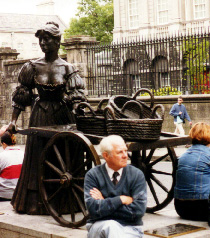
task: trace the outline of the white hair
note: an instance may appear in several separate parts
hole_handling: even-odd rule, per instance
[[[113,145],[118,145],[126,142],[124,140],[121,136],[115,135],[111,135],[109,136],[108,136],[102,139],[99,145],[100,151],[102,155],[103,152],[107,152],[110,153],[113,149]]]

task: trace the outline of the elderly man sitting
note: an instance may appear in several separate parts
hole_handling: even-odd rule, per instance
[[[146,184],[144,175],[141,170],[130,165],[127,165],[128,156],[127,151],[127,147],[123,139],[119,136],[115,135],[111,135],[103,139],[100,144],[100,148],[102,155],[106,162],[106,163],[95,167],[88,171],[85,177],[85,182],[84,186],[85,192],[85,203],[90,215],[87,225],[88,233],[88,238],[124,238],[122,237],[128,238],[141,237],[143,236],[142,225],[143,225],[142,218],[146,210],[147,195],[146,192]]]

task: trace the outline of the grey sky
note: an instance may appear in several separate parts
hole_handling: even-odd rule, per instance
[[[35,14],[37,13],[36,8],[37,3],[44,1],[42,0],[0,0],[0,12],[3,13],[16,13],[31,14]],[[77,4],[78,0],[54,0],[55,4],[55,14],[60,16],[64,21],[67,25],[69,22],[70,18],[74,17],[77,10]]]

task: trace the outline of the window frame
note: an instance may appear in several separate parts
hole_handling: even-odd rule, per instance
[[[139,20],[140,22],[139,13],[140,15],[139,10],[139,0],[129,0],[128,3],[128,12],[129,24],[129,28],[134,29],[138,28],[140,23]],[[135,8],[136,13],[133,15],[131,15],[131,10],[134,10]],[[137,17],[137,20],[132,20],[131,22],[131,18],[133,17]],[[135,6],[131,3],[134,3],[135,1]],[[133,23],[134,21],[134,25],[131,25],[131,23]],[[133,9],[130,7],[131,5],[133,8]]]
[[[206,0],[193,0],[193,9],[194,19],[197,20],[206,18],[206,12],[207,14],[206,9],[207,4]],[[199,5],[204,5],[204,11],[202,11],[203,13],[203,16],[196,16],[196,13],[200,13],[202,12],[200,11],[201,12],[197,11],[196,10],[196,6],[201,6]],[[202,1],[205,3],[200,3],[200,1]],[[199,3],[196,3],[196,1],[199,1]]]
[[[169,23],[169,4],[168,0],[158,0],[157,3],[157,21],[158,25],[164,25]],[[165,11],[167,14],[167,20],[162,22],[160,21],[161,17],[160,19],[160,13],[164,13]],[[166,8],[162,10],[162,8],[160,11],[160,7],[162,3],[161,1],[165,1],[167,6]],[[163,16],[162,18],[164,18]]]

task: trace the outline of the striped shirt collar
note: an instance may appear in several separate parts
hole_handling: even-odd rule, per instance
[[[20,150],[20,147],[16,146],[8,146],[4,149],[7,150]]]

